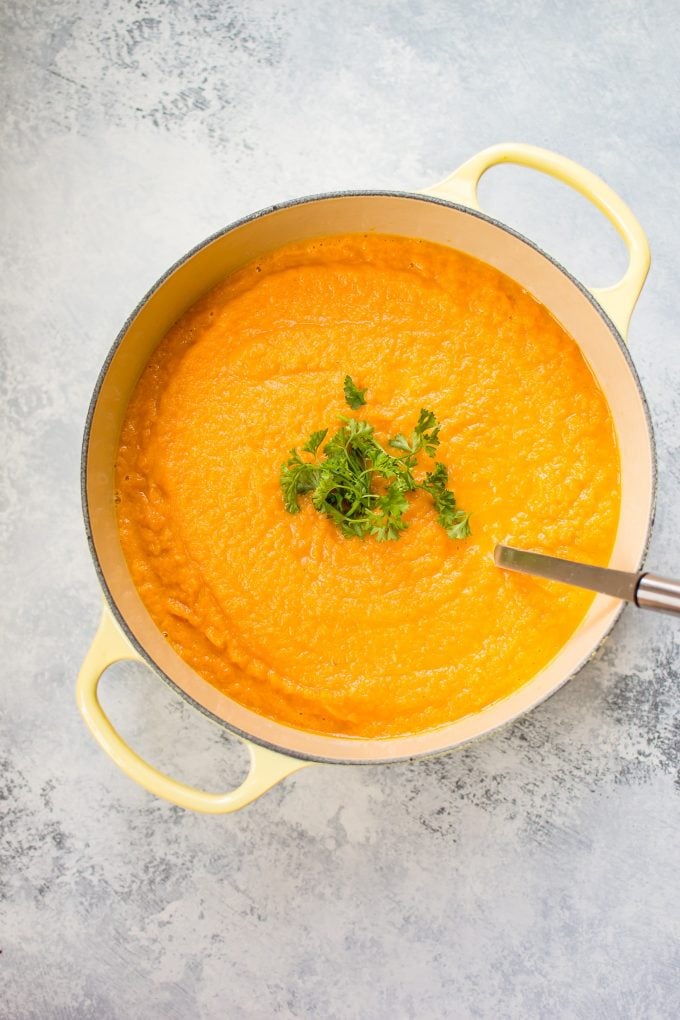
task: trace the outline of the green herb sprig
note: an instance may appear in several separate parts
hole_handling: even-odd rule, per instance
[[[299,497],[309,494],[314,508],[332,519],[345,536],[364,538],[369,535],[380,541],[396,541],[409,526],[405,516],[409,508],[407,494],[420,489],[430,494],[440,523],[452,539],[464,539],[470,535],[469,514],[457,507],[454,494],[448,487],[448,471],[446,465],[435,460],[432,468],[419,481],[415,474],[421,452],[434,459],[439,443],[440,426],[434,413],[424,407],[410,436],[399,433],[388,441],[388,448],[400,451],[398,455],[392,453],[376,440],[373,426],[367,421],[342,417],[342,424],[321,450],[329,429],[314,431],[302,449],[314,459],[303,459],[295,447],[281,469],[280,482],[286,510],[291,513],[300,512]],[[366,404],[365,389],[359,389],[348,374],[344,381],[345,401],[354,410]]]
[[[346,375],[343,386],[345,399],[347,404],[351,409],[356,410],[360,407],[366,404],[365,395],[366,389],[360,390],[354,383],[350,376]]]

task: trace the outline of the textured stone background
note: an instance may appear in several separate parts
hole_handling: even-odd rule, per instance
[[[309,769],[235,817],[200,818],[155,801],[127,780],[95,746],[75,713],[72,683],[99,616],[99,595],[79,520],[78,469],[82,423],[99,365],[126,314],[163,269],[192,244],[233,218],[274,201],[326,189],[369,186],[413,188],[432,182],[487,143],[516,138],[559,149],[600,173],[633,205],[651,239],[655,265],[631,327],[630,346],[650,401],[660,449],[659,509],[649,563],[680,576],[678,191],[680,56],[675,5],[658,0],[467,2],[144,2],[5,0],[0,12],[2,58],[1,513],[3,574],[0,748],[0,1017],[5,1018],[324,1018],[673,1018],[680,1013],[680,800],[677,787],[680,624],[628,610],[600,658],[543,707],[480,745],[438,760],[381,768]],[[236,780],[246,766],[242,748],[139,668],[112,669],[103,686],[106,708],[135,746],[174,774],[218,789]],[[486,207],[544,244],[589,284],[612,282],[625,263],[614,231],[581,199],[525,170],[490,172],[481,189]]]

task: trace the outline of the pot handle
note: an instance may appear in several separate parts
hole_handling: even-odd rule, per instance
[[[105,670],[114,663],[121,660],[144,661],[132,647],[119,628],[107,606],[105,605],[98,630],[78,675],[76,695],[77,705],[88,728],[100,746],[127,776],[151,793],[185,809],[211,814],[229,813],[244,807],[262,795],[282,779],[313,763],[287,756],[244,740],[250,755],[250,771],[243,783],[235,790],[220,794],[200,790],[173,779],[148,763],[129,747],[115,729],[101,707],[97,692],[99,681]]]
[[[645,281],[650,265],[650,249],[645,233],[627,204],[600,178],[577,163],[555,152],[523,143],[502,143],[481,151],[466,162],[444,180],[422,192],[480,210],[476,189],[483,174],[493,166],[504,163],[516,164],[540,171],[566,183],[591,201],[611,222],[623,239],[628,251],[629,263],[625,273],[619,282],[607,288],[588,288],[625,338],[630,318]]]

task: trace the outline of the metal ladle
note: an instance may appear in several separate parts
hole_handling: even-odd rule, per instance
[[[572,585],[615,597],[632,603],[641,608],[680,616],[680,581],[664,577],[648,572],[631,572],[595,566],[519,549],[500,544],[495,547],[494,560],[497,567]]]

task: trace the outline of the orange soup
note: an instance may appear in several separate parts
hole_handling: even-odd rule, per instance
[[[446,724],[508,695],[546,666],[577,628],[593,598],[586,592],[501,571],[492,562],[498,541],[606,566],[613,546],[620,506],[619,455],[609,407],[576,343],[538,302],[511,279],[469,256],[429,242],[381,235],[345,235],[288,245],[231,275],[180,318],[157,348],[136,387],[124,420],[117,463],[118,515],[122,545],[134,581],[152,618],[179,655],[213,685],[254,711],[296,728],[338,735],[382,737],[412,733]],[[336,426],[341,415],[363,417],[383,439],[411,429],[421,407],[431,408],[442,424],[439,459],[446,464],[459,506],[471,513],[471,537],[449,539],[424,492],[412,496],[407,528],[397,541],[347,538],[305,498],[297,515],[286,512],[279,484],[280,464],[316,430]],[[366,406],[352,413],[342,399],[345,374],[367,389]]]

